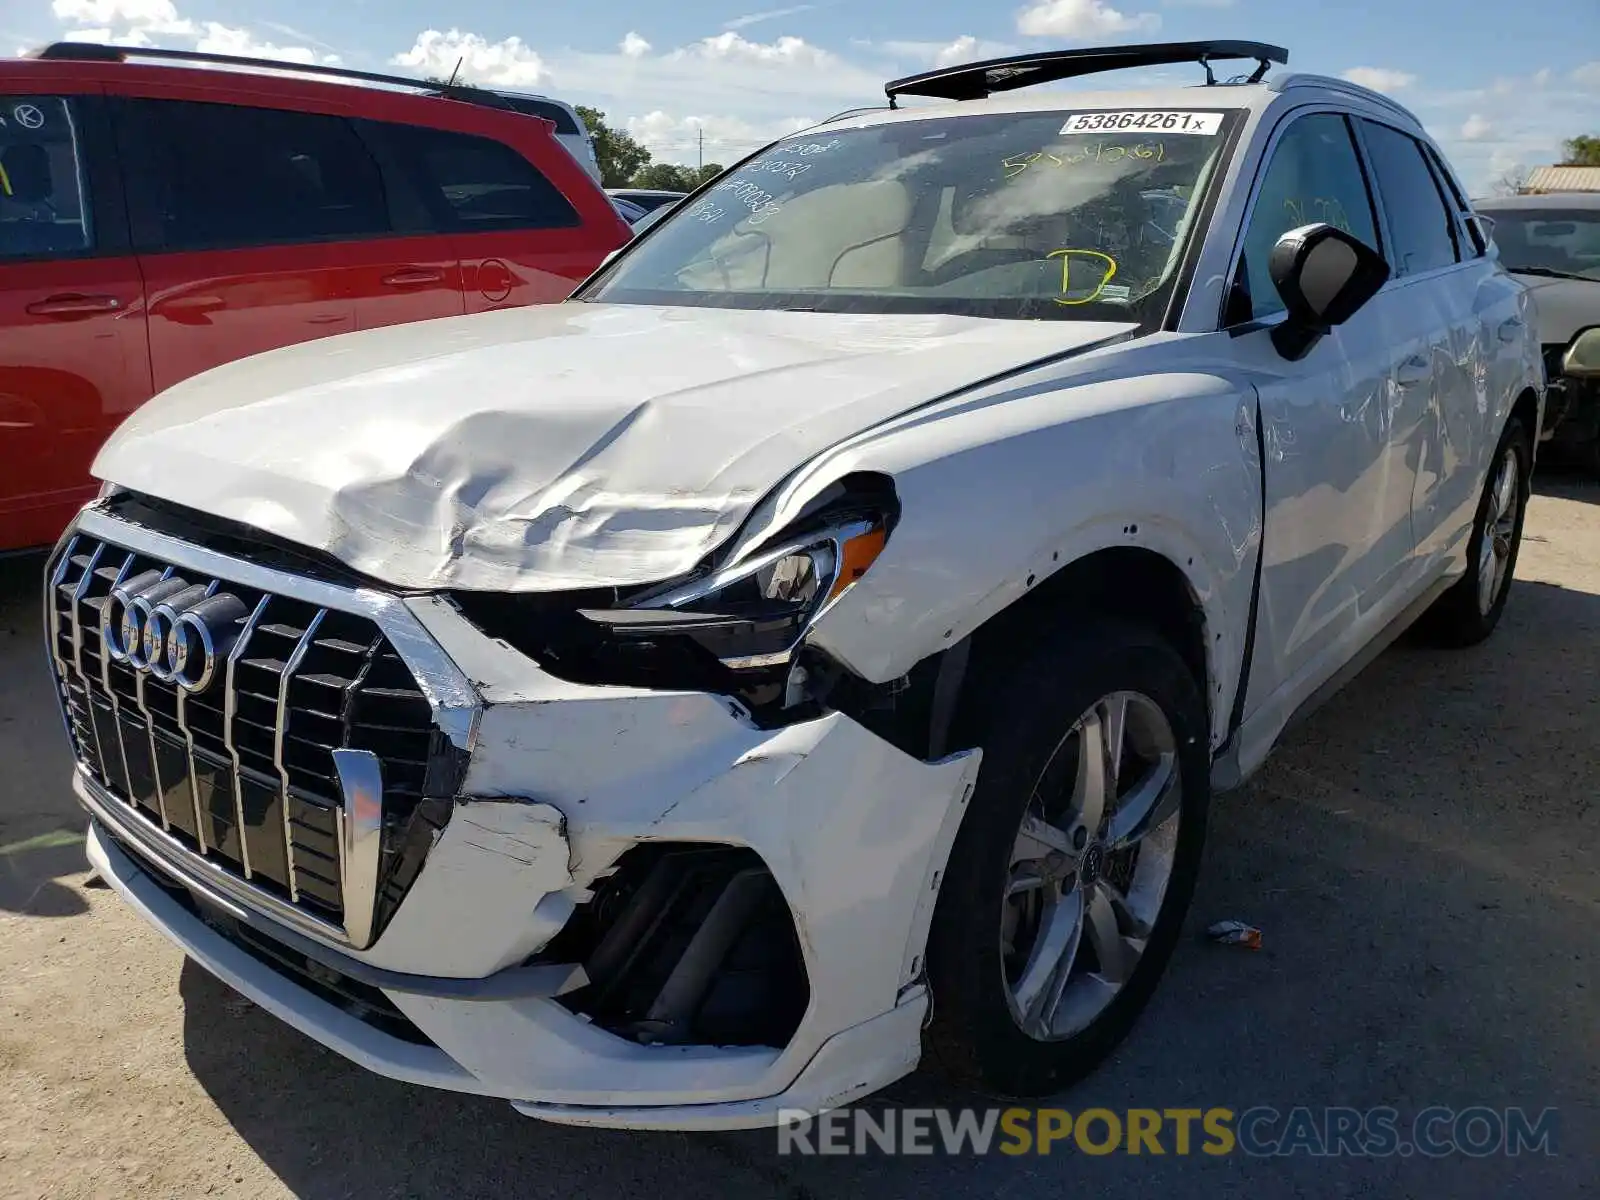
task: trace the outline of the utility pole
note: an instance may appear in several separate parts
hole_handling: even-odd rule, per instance
[[[704,134],[703,127],[698,127],[698,168],[703,170],[704,164]]]

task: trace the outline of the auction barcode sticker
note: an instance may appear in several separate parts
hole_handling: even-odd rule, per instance
[[[1157,110],[1078,113],[1070,116],[1060,130],[1060,134],[1129,131],[1145,133],[1211,135],[1219,131],[1223,116],[1221,112],[1200,112]]]

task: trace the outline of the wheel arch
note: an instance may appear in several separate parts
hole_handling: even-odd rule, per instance
[[[1520,419],[1528,430],[1531,440],[1530,457],[1536,460],[1539,442],[1542,407],[1538,393],[1532,387],[1527,387],[1515,398],[1507,420]]]
[[[842,686],[835,686],[829,702],[914,756],[933,760],[970,743],[988,700],[1045,636],[1062,624],[1105,618],[1150,629],[1164,639],[1184,661],[1206,706],[1206,720],[1215,741],[1218,719],[1226,719],[1231,692],[1223,686],[1230,659],[1218,621],[1209,615],[1200,586],[1172,557],[1141,544],[1105,545],[1074,559],[1042,578],[1027,576],[1027,590],[915,664],[905,675],[887,684],[873,684],[845,670]]]
[[[1142,545],[1104,547],[1069,563],[986,620],[969,635],[968,660],[954,715],[955,730],[970,724],[987,688],[1017,663],[1044,632],[1064,621],[1111,617],[1143,626],[1161,635],[1183,659],[1207,704],[1207,721],[1211,721],[1215,690],[1211,683],[1214,674],[1205,606],[1191,580],[1171,558]]]

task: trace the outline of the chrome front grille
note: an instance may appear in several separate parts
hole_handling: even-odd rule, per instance
[[[266,897],[277,912],[290,908],[323,935],[362,946],[370,942],[421,866],[402,854],[413,817],[439,823],[438,813],[418,811],[427,796],[451,795],[456,781],[449,760],[461,750],[439,728],[435,705],[375,613],[342,609],[314,596],[284,594],[260,568],[200,550],[163,554],[162,538],[103,536],[79,528],[52,560],[47,605],[50,646],[71,740],[83,769],[138,822],[233,881],[242,897]],[[216,595],[240,601],[211,606],[229,619],[218,623],[215,668],[200,689],[128,657],[117,619],[132,581],[149,596],[182,591],[185,604]],[[310,584],[295,591],[338,591]],[[111,611],[109,638],[101,619]]]

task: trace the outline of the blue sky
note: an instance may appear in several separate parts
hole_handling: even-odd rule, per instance
[[[1242,37],[1284,44],[1294,70],[1344,75],[1391,93],[1421,116],[1475,190],[1486,190],[1513,168],[1555,160],[1562,137],[1600,131],[1600,4],[1595,0],[1529,0],[1491,7],[1485,0],[1347,0],[1330,4],[1257,0],[1017,0],[999,5],[943,0],[709,0],[512,3],[506,0],[29,0],[7,0],[0,14],[0,43],[21,50],[69,32],[129,42],[338,62],[357,67],[448,74],[461,59],[463,77],[544,92],[595,105],[669,161],[695,161],[703,134],[706,160],[726,159],[844,107],[881,102],[882,80],[939,63],[1028,49],[1102,42]],[[1143,75],[1186,78],[1181,70]]]

